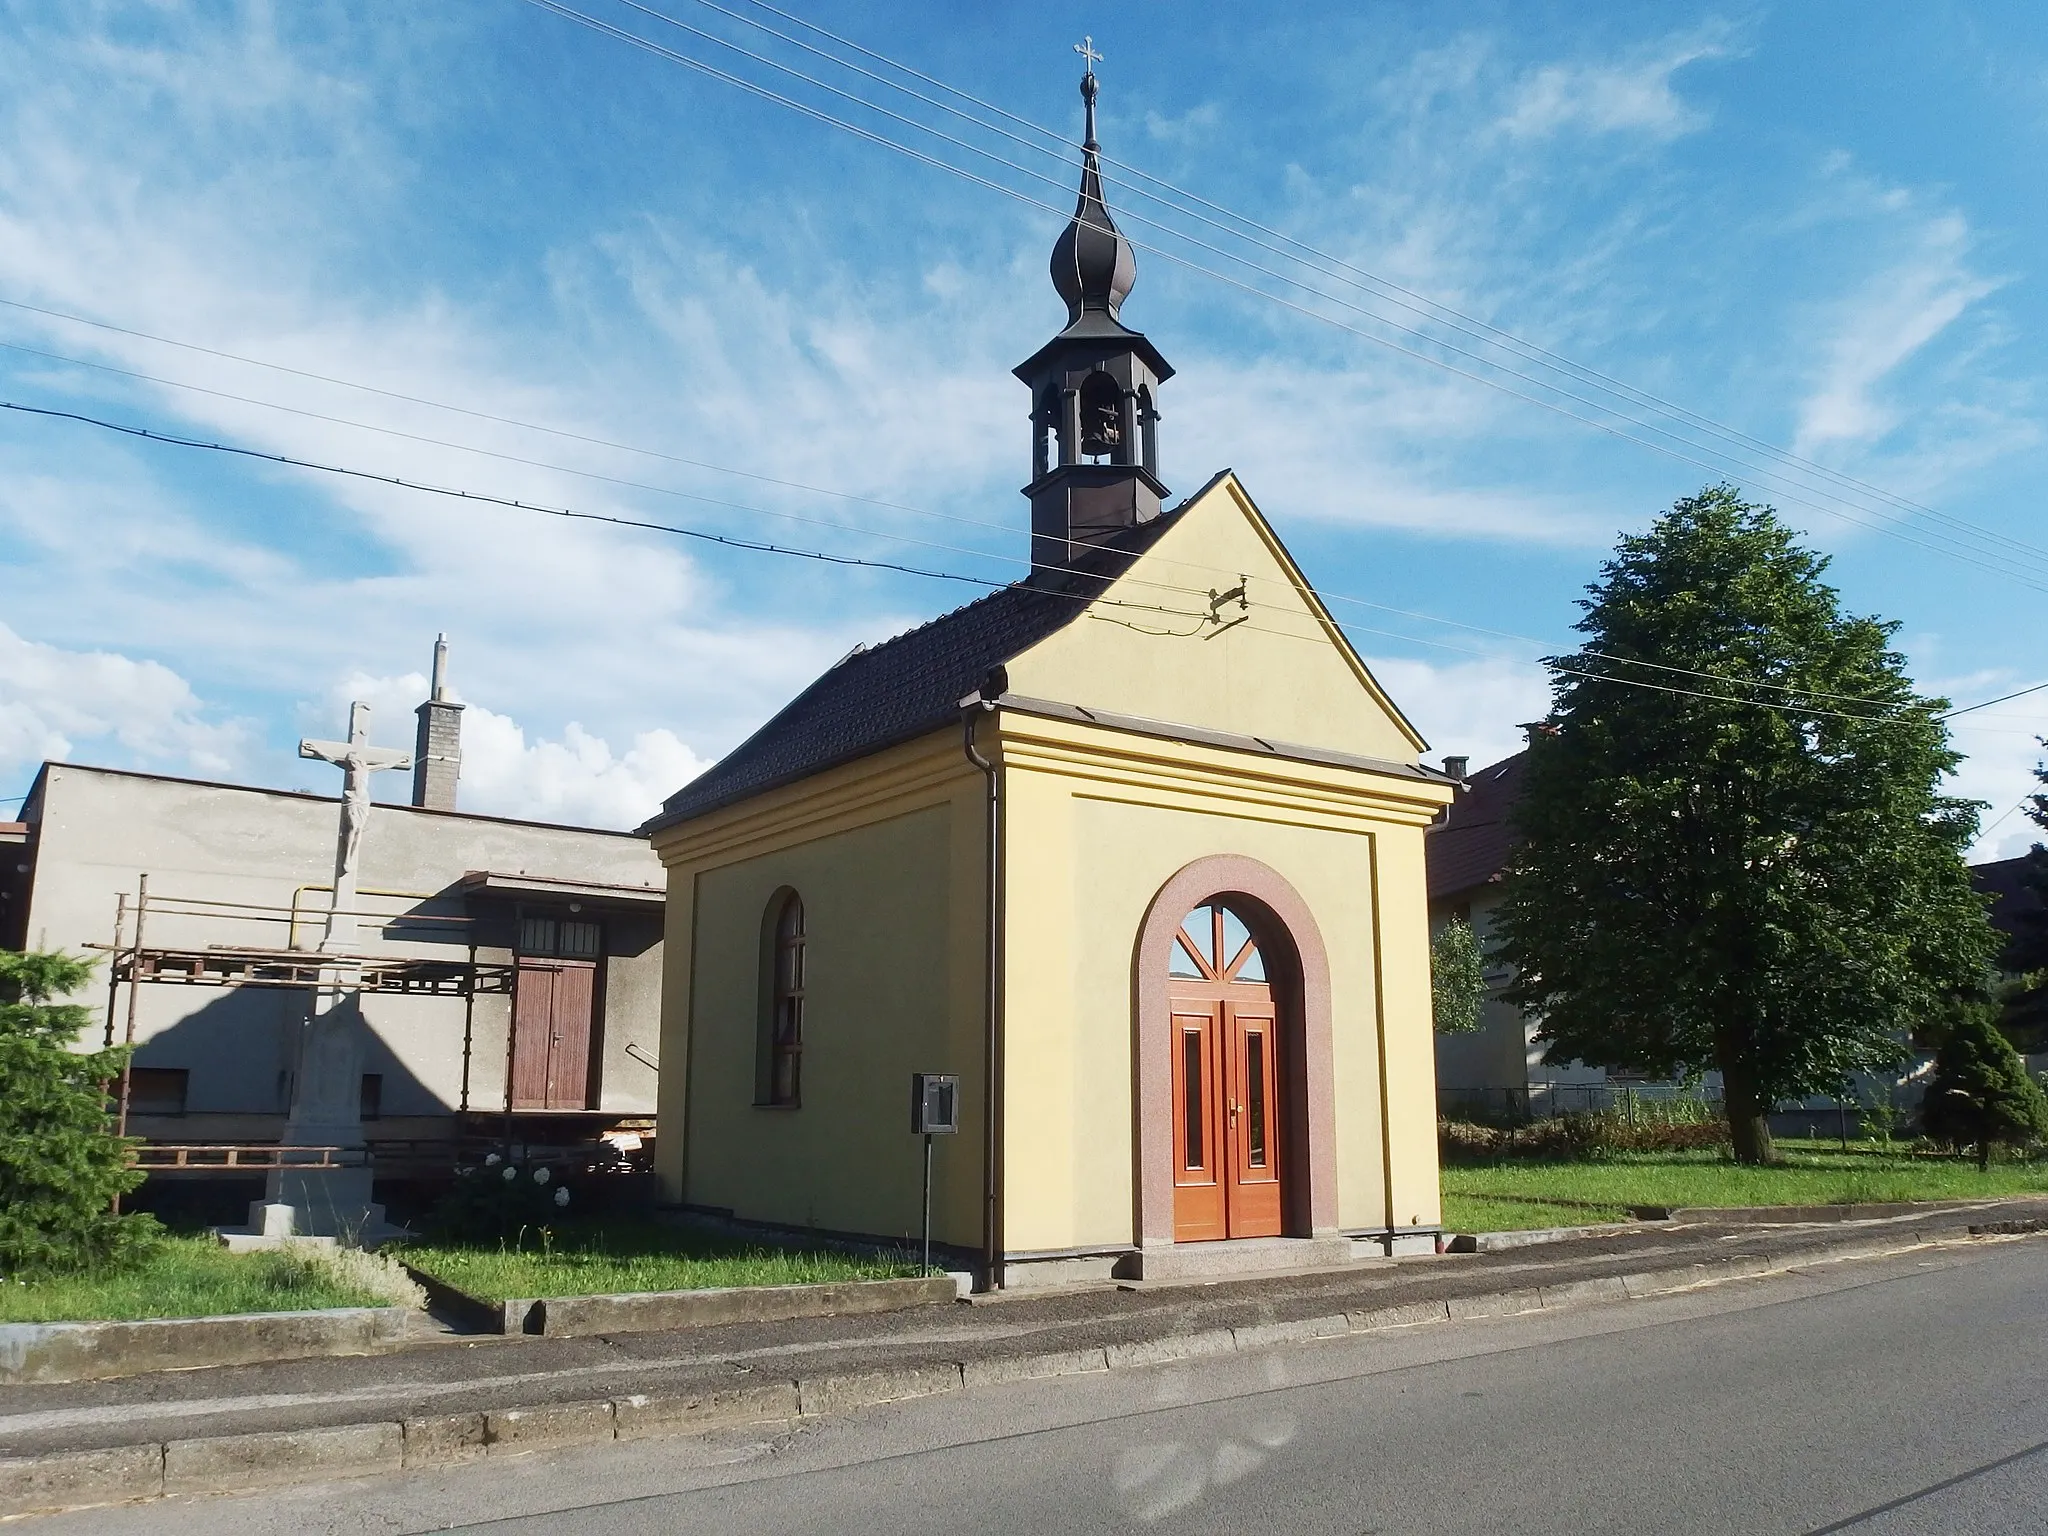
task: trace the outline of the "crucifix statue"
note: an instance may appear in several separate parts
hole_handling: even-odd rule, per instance
[[[372,1180],[361,1119],[362,1066],[368,1028],[362,1012],[363,974],[357,910],[363,843],[371,808],[370,779],[375,771],[410,768],[411,755],[369,745],[367,703],[352,702],[346,742],[301,740],[299,756],[329,762],[344,773],[331,908],[320,948],[323,957],[317,986],[310,992],[291,1047],[290,1101],[282,1145],[300,1150],[297,1163],[284,1159],[268,1176],[265,1198],[252,1205],[249,1232],[228,1235],[230,1243],[266,1243],[309,1235],[361,1241],[384,1231],[383,1209],[372,1201]],[[316,1151],[322,1160],[315,1166],[307,1161]]]
[[[357,701],[351,703],[347,742],[336,742],[302,739],[298,748],[301,758],[323,760],[343,769],[344,784],[331,907],[321,948],[329,953],[353,948],[358,939],[356,906],[362,842],[370,810],[370,776],[374,771],[408,769],[413,765],[410,754],[368,745],[368,703]]]

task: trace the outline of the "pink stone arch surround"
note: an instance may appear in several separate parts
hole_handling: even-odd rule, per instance
[[[1264,864],[1242,856],[1226,855],[1196,859],[1170,878],[1153,897],[1140,930],[1134,961],[1136,1163],[1136,1229],[1140,1245],[1173,1244],[1171,1029],[1168,971],[1174,934],[1191,908],[1214,897],[1231,902],[1246,918],[1260,942],[1294,1045],[1287,1083],[1291,1096],[1288,1143],[1292,1161],[1284,1228],[1289,1236],[1324,1235],[1338,1231],[1330,974],[1326,949],[1308,905],[1282,876]]]

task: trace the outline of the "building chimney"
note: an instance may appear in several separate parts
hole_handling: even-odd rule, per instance
[[[1446,755],[1443,760],[1443,770],[1446,775],[1462,783],[1467,779],[1469,765],[1469,756],[1461,755]]]
[[[413,806],[448,811],[456,810],[460,763],[461,713],[464,706],[449,699],[447,684],[447,636],[438,634],[434,652],[430,697],[416,709],[418,724],[414,762]]]

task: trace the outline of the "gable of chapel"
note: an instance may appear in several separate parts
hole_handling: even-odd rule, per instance
[[[1171,525],[1082,612],[1007,661],[1009,692],[1096,710],[1394,762],[1414,764],[1426,744],[1373,678],[1233,474],[1225,472],[1170,517]],[[1211,623],[1211,595],[1226,593],[1243,582],[1246,600],[1217,603]]]

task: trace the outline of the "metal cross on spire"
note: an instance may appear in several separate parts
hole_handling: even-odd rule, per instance
[[[1082,43],[1073,46],[1073,51],[1082,56],[1087,63],[1087,72],[1092,75],[1094,63],[1103,62],[1104,56],[1093,49],[1092,35],[1086,35]]]

